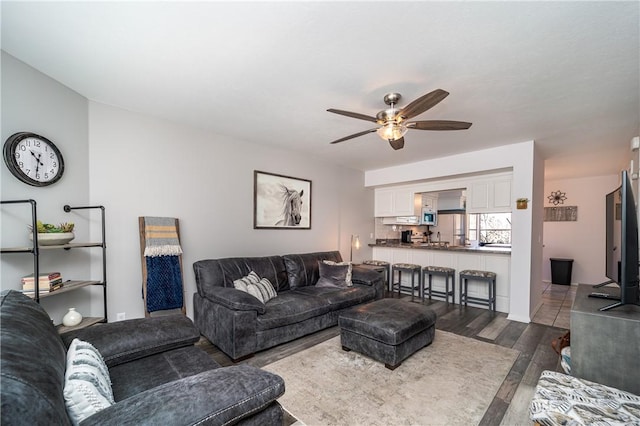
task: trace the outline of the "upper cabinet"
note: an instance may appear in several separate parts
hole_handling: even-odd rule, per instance
[[[489,212],[494,213],[511,212],[511,178],[498,178],[487,180],[477,180],[470,183],[467,189],[467,213],[484,213]]]
[[[375,190],[374,216],[377,217],[404,216],[410,216],[415,215],[415,207],[414,192],[412,189],[400,188],[379,188]]]
[[[416,216],[420,216],[423,208],[429,208],[434,211],[466,209],[467,213],[503,213],[512,211],[512,172],[499,172],[495,173],[463,177],[392,187],[375,188],[374,217]]]
[[[426,193],[421,195],[421,209],[424,208],[433,211],[437,211],[438,209],[438,197],[433,195],[426,194]]]

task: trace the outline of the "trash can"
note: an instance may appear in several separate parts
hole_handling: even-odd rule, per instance
[[[550,258],[551,264],[551,269],[552,283],[556,284],[567,285],[571,285],[572,266],[574,259]]]

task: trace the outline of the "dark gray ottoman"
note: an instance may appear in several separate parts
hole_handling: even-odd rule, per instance
[[[430,344],[434,340],[436,316],[435,312],[426,306],[398,299],[381,299],[368,304],[356,306],[340,314],[339,321],[342,348],[347,351],[354,350],[376,360],[384,363],[386,367],[392,370],[399,366],[408,357],[420,349]]]

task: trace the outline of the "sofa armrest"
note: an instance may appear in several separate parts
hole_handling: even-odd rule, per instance
[[[238,289],[225,287],[211,288],[206,298],[215,303],[217,303],[229,309],[237,311],[255,311],[259,314],[263,314],[267,311],[265,305],[255,297]]]
[[[376,294],[376,300],[384,297],[385,291],[385,283],[383,278],[381,274],[375,271],[368,269],[354,266],[352,270],[352,281],[354,284],[371,286],[375,288]]]
[[[257,413],[276,401],[285,391],[284,380],[279,376],[248,365],[236,365],[207,371],[153,388],[121,401],[85,419],[80,425],[166,424],[177,425],[216,424],[234,424],[239,420]]]
[[[186,346],[192,345],[200,339],[200,333],[190,319],[179,314],[149,318],[142,318],[96,325],[78,330],[70,331],[61,335],[65,345],[69,346],[74,337],[89,342],[100,352],[108,366],[113,366],[151,355]]]

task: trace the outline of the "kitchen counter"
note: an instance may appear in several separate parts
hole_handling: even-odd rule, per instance
[[[504,254],[511,255],[511,247],[483,247],[473,248],[469,246],[438,246],[437,243],[401,243],[396,241],[384,242],[379,242],[373,244],[369,244],[369,247],[381,247],[392,248],[409,249],[428,250],[451,251],[488,254]]]
[[[460,285],[457,275],[460,271],[468,269],[490,271],[496,273],[496,310],[500,312],[509,313],[510,301],[511,267],[511,249],[507,247],[494,246],[473,248],[460,246],[430,246],[423,243],[402,243],[398,240],[388,240],[378,239],[375,244],[369,244],[372,249],[372,259],[393,263],[407,263],[419,265],[424,267],[430,265],[454,268],[456,272],[455,303],[459,303]],[[485,282],[471,280],[468,284],[469,296],[478,297],[486,298],[488,294],[488,288]],[[433,290],[444,291],[444,278],[436,275],[433,279]],[[409,275],[403,274],[401,278],[404,286],[410,286]],[[470,303],[468,305],[486,308],[486,306]],[[391,277],[394,282],[399,277]]]

